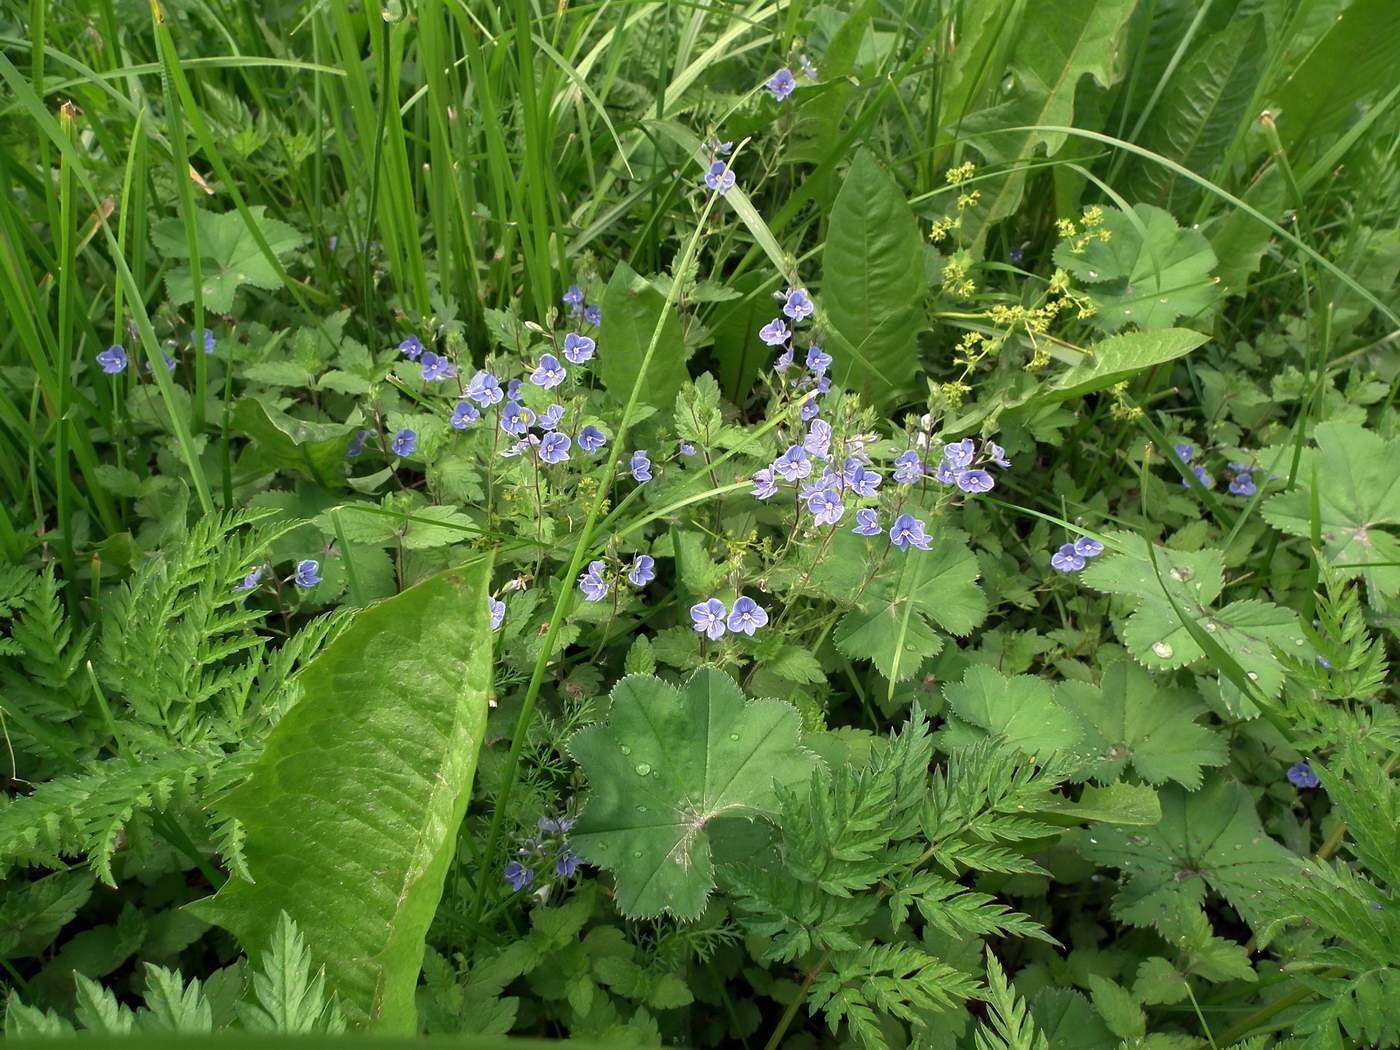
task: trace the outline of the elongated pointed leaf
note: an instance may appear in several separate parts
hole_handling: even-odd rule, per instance
[[[301,673],[304,697],[274,729],[248,780],[220,808],[244,823],[247,864],[257,883],[231,879],[215,897],[190,906],[202,917],[231,931],[245,947],[255,949],[272,942],[280,910],[295,919],[318,967],[323,965],[353,1024],[394,1032],[417,1032],[413,995],[429,925],[437,906],[467,802],[486,721],[492,650],[487,598],[490,564],[442,573],[364,612]]]
[[[678,318],[659,289],[624,262],[619,262],[604,292],[601,304],[603,327],[595,334],[598,345],[597,369],[610,393],[624,403],[629,398],[658,324],[662,329],[641,395],[642,401],[669,409],[687,376],[686,365],[688,354]]]

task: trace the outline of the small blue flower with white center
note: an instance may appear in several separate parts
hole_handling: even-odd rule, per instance
[[[891,543],[905,553],[911,545],[921,550],[929,550],[929,541],[923,522],[906,513],[899,516],[892,525],[889,531]]]
[[[955,468],[960,470],[971,466],[975,453],[975,444],[971,438],[966,438],[958,442],[948,444],[943,448],[943,453],[948,462],[952,464]]]
[[[832,525],[837,523],[844,514],[844,506],[841,500],[839,491],[834,488],[826,488],[812,494],[807,503],[809,510],[813,512],[817,524]]]
[[[984,448],[984,453],[992,462],[1001,467],[1008,469],[1011,465],[1010,461],[1006,458],[1005,451],[1001,446],[993,442],[987,442]]]
[[[1103,544],[1089,537],[1080,537],[1073,543],[1073,551],[1079,557],[1086,559],[1095,557],[1102,553],[1105,548]]]
[[[466,397],[476,402],[483,408],[500,403],[504,399],[504,394],[496,377],[486,371],[478,371],[469,382],[465,393]]]
[[[782,318],[775,318],[758,331],[760,339],[767,345],[776,346],[786,343],[792,334]]]
[[[651,556],[642,554],[637,556],[634,560],[632,568],[627,573],[628,580],[636,586],[640,587],[644,586],[655,578],[654,560]]]
[[[96,356],[96,360],[105,374],[117,374],[123,372],[128,366],[128,356],[123,346],[114,344],[105,351],[99,352]]]
[[[916,450],[911,449],[898,456],[894,462],[893,480],[898,484],[910,484],[918,480],[925,468]]]
[[[233,586],[232,591],[242,593],[250,591],[257,587],[265,571],[265,566],[260,566],[245,576],[241,582]]]
[[[803,449],[814,458],[828,461],[832,435],[832,430],[829,423],[818,418],[812,422],[802,444]]]
[[[574,333],[568,333],[565,337],[563,351],[564,358],[573,364],[580,365],[593,358],[596,348],[596,342],[591,338]]]
[[[743,632],[751,637],[757,629],[767,624],[769,619],[765,610],[749,597],[744,596],[737,599],[726,623],[729,630],[735,633]]]
[[[397,432],[391,444],[392,451],[396,456],[403,457],[410,455],[416,450],[417,435],[411,428],[403,428]]]
[[[566,305],[575,308],[575,312],[583,303],[584,299],[584,295],[578,285],[574,284],[568,287],[562,298],[562,302]]]
[[[725,620],[727,611],[723,602],[715,597],[691,607],[690,612],[692,617],[694,630],[705,634],[712,642],[717,640],[726,632]]]
[[[513,400],[506,403],[505,407],[501,411],[499,423],[501,430],[519,436],[523,436],[534,422],[535,418],[534,413]]]
[[[791,71],[786,68],[782,68],[775,73],[765,86],[773,95],[777,101],[781,102],[787,99],[795,90],[796,82]]]
[[[531,383],[544,389],[551,389],[561,385],[567,375],[567,371],[553,355],[547,354],[541,356],[539,364],[529,377]]]
[[[544,436],[539,447],[539,459],[547,464],[556,465],[569,459],[570,438],[566,435],[557,431],[548,433]]]
[[[608,439],[599,429],[592,425],[586,425],[580,433],[578,439],[578,444],[587,454],[592,455],[596,453],[606,445]]]
[[[493,631],[500,629],[503,623],[506,611],[505,603],[493,597],[488,597],[489,607],[491,623]]]
[[[1081,570],[1085,565],[1085,556],[1077,552],[1076,544],[1063,544],[1051,558],[1051,566],[1061,572],[1069,572]]]
[[[991,475],[984,470],[978,469],[960,470],[955,476],[955,482],[958,488],[967,493],[982,493],[991,490],[995,483]]]
[[[347,458],[356,458],[362,454],[365,440],[370,434],[369,430],[358,430],[347,447],[346,452]]]
[[[696,455],[697,451],[694,445],[685,441],[680,441],[678,447],[680,454],[687,457],[692,457]]]
[[[877,472],[869,468],[852,457],[847,459],[842,477],[843,484],[854,492],[858,496],[866,498],[874,498],[882,481],[882,476]]]
[[[794,445],[777,458],[771,468],[774,474],[783,478],[788,481],[796,481],[810,475],[812,466],[802,446]]]
[[[505,866],[503,874],[505,878],[510,884],[513,891],[518,892],[530,883],[534,877],[534,872],[530,869],[526,868],[517,861],[511,861]]]
[[[317,573],[319,569],[319,562],[311,559],[306,559],[298,562],[293,581],[299,588],[310,588],[322,582],[322,578]]]
[[[764,468],[754,472],[751,476],[753,484],[752,495],[761,500],[766,500],[777,493],[777,486],[773,477],[773,470],[769,468]]]
[[[1239,472],[1234,475],[1229,484],[1229,490],[1232,494],[1246,497],[1255,496],[1257,489],[1250,473],[1246,472]]]
[[[1296,763],[1287,770],[1286,777],[1293,785],[1301,789],[1312,789],[1319,786],[1320,780],[1307,762],[1300,761]]]
[[[945,457],[939,463],[932,476],[935,481],[945,485],[951,485],[955,484],[958,471],[953,462]]]
[[[1195,453],[1194,447],[1188,443],[1179,443],[1174,446],[1174,452],[1181,462],[1189,464],[1193,460]]]
[[[792,347],[788,345],[775,361],[773,367],[774,371],[780,374],[786,371],[793,364],[794,358],[794,352]]]
[[[398,349],[407,357],[411,360],[415,360],[423,353],[424,348],[419,339],[416,335],[410,335],[398,345]]]
[[[809,347],[805,363],[807,368],[814,374],[823,375],[832,362],[832,356],[822,351],[820,346],[813,345]]]
[[[456,366],[445,356],[439,355],[431,351],[426,351],[422,354],[421,363],[421,374],[424,381],[431,382],[442,382],[456,377]]]
[[[651,466],[648,453],[644,450],[637,450],[631,457],[629,466],[632,477],[639,482],[652,481]]]
[[[1202,465],[1194,465],[1191,469],[1196,478],[1202,486],[1207,489],[1213,489],[1214,480]],[[1191,488],[1190,482],[1184,478],[1181,481],[1182,487],[1187,488]]]
[[[815,80],[818,75],[818,71],[805,54],[799,55],[799,64],[804,74],[811,80]]]
[[[456,404],[450,422],[454,428],[462,430],[479,423],[481,416],[479,411],[471,402],[464,400]]]
[[[780,293],[778,297],[786,299],[781,311],[796,324],[800,323],[813,312],[814,307],[808,296],[805,288],[789,289],[784,293]]]
[[[565,412],[564,406],[556,404],[550,404],[538,418],[537,424],[540,429],[546,431],[551,431],[557,428]]]
[[[851,530],[857,534],[865,536],[873,536],[882,534],[883,530],[878,520],[878,513],[872,508],[863,508],[856,511],[856,526]]]
[[[586,600],[590,602],[599,602],[608,594],[610,587],[604,576],[606,569],[606,562],[602,560],[595,560],[590,563],[586,572],[579,577],[579,586]]]
[[[584,322],[594,327],[601,327],[601,308],[597,305],[591,304],[584,307],[583,314],[583,318]]]
[[[713,160],[704,179],[705,185],[711,190],[720,195],[724,195],[726,191],[735,185],[735,174],[725,161],[719,160]]]

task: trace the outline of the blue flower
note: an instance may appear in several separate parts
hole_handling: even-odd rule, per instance
[[[298,562],[293,581],[300,588],[310,588],[321,582],[322,578],[317,575],[319,564],[316,560],[306,559]]]
[[[551,389],[560,385],[566,377],[567,371],[553,355],[547,354],[541,356],[539,364],[529,377],[531,383],[545,389]]]
[[[810,79],[815,80],[818,75],[817,70],[805,54],[799,55],[799,63],[804,74]]]
[[[776,346],[783,344],[790,338],[791,334],[782,318],[775,318],[762,328],[759,332],[759,336],[766,345]]]
[[[883,531],[878,521],[878,514],[874,509],[864,508],[856,511],[857,524],[852,531],[858,534],[866,536],[880,535]]]
[[[539,449],[539,457],[541,461],[550,464],[557,464],[570,459],[568,452],[571,445],[571,439],[566,435],[559,432],[550,432],[544,436]]]
[[[1249,472],[1240,472],[1234,476],[1229,485],[1229,491],[1233,494],[1248,497],[1256,494],[1257,489]]]
[[[96,360],[105,374],[117,374],[125,370],[128,365],[128,356],[123,346],[114,344],[108,350],[100,352],[96,355]]]
[[[800,323],[813,312],[814,307],[808,296],[805,288],[788,289],[783,297],[785,301],[782,311],[785,315],[793,320],[794,324]]]
[[[584,300],[584,296],[578,285],[574,284],[569,286],[562,297],[562,302],[566,305],[573,307],[577,307],[581,306]]]
[[[722,602],[716,598],[712,598],[691,607],[690,613],[693,618],[693,630],[705,633],[711,641],[718,640],[725,632],[725,619],[727,610]]]
[[[580,365],[591,359],[594,355],[596,347],[595,341],[591,338],[574,333],[568,333],[565,337],[563,349],[563,354],[566,359],[573,364]]]
[[[788,481],[795,481],[810,475],[812,466],[802,446],[794,445],[776,459],[771,468],[775,475],[780,476]]]
[[[945,485],[955,484],[956,478],[956,467],[952,461],[945,457],[940,460],[932,476],[935,481]]]
[[[606,562],[602,560],[595,560],[590,563],[586,572],[579,577],[579,586],[587,601],[592,602],[601,601],[609,591],[610,587],[603,575],[606,569]]]
[[[586,305],[583,311],[583,320],[588,324],[597,327],[601,327],[601,310],[598,305]]]
[[[1213,479],[1203,465],[1196,465],[1191,468],[1192,472],[1203,487],[1207,489],[1211,489],[1214,483]],[[1182,486],[1189,489],[1191,487],[1189,481],[1183,477],[1181,482]]]
[[[520,397],[521,381],[518,377],[510,380],[506,386],[504,395],[506,400],[511,400],[518,401]]]
[[[1174,446],[1174,450],[1178,458],[1184,463],[1190,463],[1194,457],[1195,451],[1192,445],[1188,443],[1179,443]]]
[[[261,578],[265,571],[265,567],[261,566],[245,576],[241,582],[233,586],[232,590],[235,592],[247,592],[252,590],[257,587]]]
[[[1319,779],[1308,763],[1300,761],[1296,763],[1287,770],[1286,777],[1296,787],[1306,789],[1316,788],[1320,783]]]
[[[1103,544],[1088,537],[1080,537],[1073,544],[1073,553],[1079,557],[1086,559],[1098,556],[1105,549]]]
[[[814,458],[826,460],[829,456],[832,433],[830,424],[823,420],[818,419],[812,422],[807,435],[802,444],[803,449]]]
[[[697,451],[694,445],[684,441],[680,441],[678,446],[681,454],[688,457],[692,457],[696,455]]]
[[[503,401],[504,394],[496,377],[485,371],[478,371],[469,382],[465,393],[466,397],[476,402],[483,407],[488,407]]]
[[[801,486],[799,498],[805,501],[809,501],[819,494],[828,491],[839,491],[840,480],[829,467],[825,467],[821,475],[811,482]]]
[[[456,366],[446,357],[430,351],[422,353],[421,364],[421,374],[424,381],[433,382],[440,382],[456,377]]]
[[[205,328],[202,335],[202,345],[204,354],[212,354],[216,346],[216,341],[212,330]],[[200,340],[197,337],[197,333],[192,330],[190,333],[190,341],[192,350]]]
[[[803,422],[808,422],[819,414],[820,408],[815,398],[803,402],[800,411],[800,417]]]
[[[347,447],[346,452],[347,458],[356,458],[362,454],[364,442],[371,432],[363,429],[357,431],[354,437]]]
[[[594,426],[588,425],[583,428],[578,437],[578,444],[587,454],[593,455],[607,444],[607,437]]]
[[[836,489],[829,488],[813,493],[808,500],[808,507],[813,513],[818,524],[836,524],[844,514],[844,506]]]
[[[882,481],[882,476],[877,472],[867,467],[854,458],[847,458],[842,477],[843,483],[861,497],[872,498],[876,496],[878,488]]]
[[[538,418],[537,424],[541,430],[550,431],[556,429],[564,414],[565,410],[562,405],[552,404]]]
[[[409,359],[414,360],[422,354],[424,349],[420,341],[416,335],[411,335],[399,344],[398,349],[406,355]]]
[[[777,101],[784,101],[792,94],[796,86],[796,81],[789,69],[783,68],[776,72],[772,78],[765,85],[773,94]]]
[[[499,629],[502,625],[506,611],[506,607],[503,601],[488,596],[489,607],[492,629],[494,631]]]
[[[176,362],[167,351],[163,350],[161,352],[167,371],[174,371],[176,367]],[[152,363],[148,360],[145,364],[145,370],[148,372],[153,372]]]
[[[988,491],[994,487],[995,481],[988,472],[980,469],[971,469],[958,472],[955,476],[955,482],[958,488],[965,492],[972,493],[980,493]]]
[[[655,578],[654,559],[648,555],[640,555],[635,558],[632,569],[627,573],[627,578],[635,585],[639,587],[644,586]]]
[[[512,861],[506,865],[503,873],[506,880],[510,883],[512,890],[517,892],[525,887],[533,880],[534,872],[530,869],[526,868],[518,862]]]
[[[744,596],[737,599],[727,621],[729,631],[737,633],[742,632],[750,636],[759,628],[768,623],[768,615],[753,599]]]
[[[715,136],[711,136],[705,144],[706,152],[710,155],[728,155],[732,152],[733,146],[733,141],[723,142],[719,140]]]
[[[832,356],[823,352],[819,346],[814,345],[809,348],[806,359],[806,367],[815,374],[819,375],[824,374],[827,368],[832,362]]]
[[[892,475],[894,481],[899,484],[909,484],[915,482],[923,474],[924,466],[916,450],[911,449],[898,456],[894,462],[895,469]]]
[[[984,454],[988,456],[994,464],[1008,469],[1011,465],[1010,461],[1006,459],[1005,450],[999,445],[993,442],[988,442],[984,449]]]
[[[464,400],[457,403],[450,421],[453,427],[460,430],[479,423],[481,418],[479,410],[469,401]]]
[[[572,878],[579,864],[580,860],[568,844],[562,844],[559,848],[555,866],[556,873],[563,878]]]
[[[1085,565],[1085,555],[1079,554],[1076,544],[1063,544],[1051,559],[1051,566],[1060,572],[1069,572],[1081,570]]]
[[[892,544],[902,551],[907,551],[911,544],[921,550],[929,550],[929,540],[924,530],[924,523],[907,513],[899,516],[889,530]]]
[[[501,411],[499,422],[501,430],[520,436],[524,435],[535,420],[534,413],[513,400],[508,402]]]
[[[765,500],[776,494],[777,486],[773,479],[773,470],[769,468],[764,468],[755,472],[751,476],[753,487],[751,494],[760,500]]]
[[[645,450],[637,450],[632,456],[630,462],[630,469],[632,476],[636,481],[641,482],[652,480],[651,465],[648,454]]]
[[[946,458],[955,468],[962,469],[969,467],[973,460],[975,453],[975,444],[971,438],[966,438],[958,442],[947,444],[942,451]]]
[[[793,365],[794,353],[792,346],[787,346],[775,361],[773,367],[774,371],[780,374]]]
[[[397,432],[391,444],[392,450],[396,456],[404,457],[413,453],[416,449],[417,434],[410,428],[403,428]]]
[[[1316,662],[1328,670],[1332,669],[1332,663],[1324,657],[1320,655],[1316,657]]]
[[[703,181],[707,187],[722,196],[727,190],[735,185],[735,175],[727,163],[721,160],[713,160]]]

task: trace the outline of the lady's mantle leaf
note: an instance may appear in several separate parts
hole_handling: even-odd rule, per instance
[[[231,878],[214,898],[191,904],[190,911],[233,932],[245,948],[271,944],[281,910],[297,921],[317,966],[323,966],[351,1021],[393,1032],[417,1031],[414,997],[428,927],[435,913],[466,805],[486,722],[492,648],[486,589],[491,566],[486,559],[475,566],[440,574],[364,612],[299,675],[305,694],[274,729],[246,784],[233,791],[221,808],[245,827],[247,864],[257,883]]]
[[[775,700],[747,700],[732,679],[716,670],[702,668],[679,688],[645,674],[626,677],[613,689],[610,724],[583,730],[572,738],[569,749],[587,775],[592,789],[569,839],[583,860],[616,873],[616,904],[629,917],[653,917],[669,911],[681,920],[698,918],[715,883],[707,825],[719,815],[774,816],[778,811],[774,783],[790,787],[806,781],[818,759],[799,746],[800,716],[792,706]]]
[[[974,726],[1028,754],[1044,754],[1075,749],[1082,735],[1082,730],[1074,715],[1056,702],[1050,685],[1041,679],[1028,675],[1003,676],[993,668],[974,665],[966,671],[962,682],[944,685],[944,694],[957,718],[950,721],[947,733],[951,734],[949,746],[980,737]]]
[[[246,284],[269,290],[281,288],[282,281],[275,265],[264,254],[239,213],[217,214],[197,208],[195,212],[195,226],[201,258],[201,274],[204,309],[221,314],[232,312],[237,287]],[[306,236],[287,224],[265,216],[265,206],[258,205],[248,208],[249,215],[264,237],[274,256],[281,256],[306,242]],[[152,244],[165,259],[190,259],[189,243],[181,219],[171,219],[157,224],[152,231]],[[192,302],[194,298],[193,272],[189,262],[171,265],[165,277],[169,301],[174,305]]]

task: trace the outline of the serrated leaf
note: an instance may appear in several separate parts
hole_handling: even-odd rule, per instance
[[[491,684],[491,634],[486,599],[491,563],[486,558],[469,568],[442,573],[358,614],[352,623],[299,674],[304,697],[276,725],[245,783],[219,807],[242,822],[247,834],[245,854],[256,885],[231,878],[215,897],[188,906],[199,916],[230,930],[247,949],[270,943],[281,910],[297,921],[317,966],[323,966],[351,1021],[393,1032],[416,1032],[414,992],[428,930],[455,847],[484,731]]]
[[[967,534],[955,529],[940,529],[933,537],[928,551],[909,551],[901,573],[891,586],[879,581],[872,585],[872,592],[882,594],[892,592],[900,597],[909,596],[919,612],[953,635],[966,636],[986,619],[988,608],[986,595],[977,582],[980,572],[976,557],[967,545]]]
[[[1355,424],[1326,422],[1314,427],[1315,450],[1306,451],[1295,489],[1275,495],[1264,504],[1263,516],[1272,526],[1292,535],[1311,538],[1314,495],[1324,556],[1347,576],[1361,575],[1366,579],[1370,602],[1377,608],[1384,607],[1383,598],[1400,593],[1400,541],[1376,526],[1400,524],[1400,474],[1394,467],[1400,460],[1400,438],[1388,440]]]
[[[923,241],[916,220],[901,190],[868,148],[859,148],[831,208],[823,257],[823,304],[832,326],[851,348],[835,358],[832,381],[861,393],[867,403],[881,408],[907,389],[918,360],[916,345],[918,331],[924,324],[922,303],[927,291],[923,273]]]
[[[1161,818],[1161,806],[1155,790],[1145,785],[1119,783],[1106,786],[1086,785],[1077,801],[1058,800],[1046,807],[1046,812],[1055,813],[1082,823],[1095,822],[1122,825],[1148,826],[1157,824]]]
[[[272,291],[283,286],[276,267],[265,257],[238,211],[219,214],[197,209],[195,213],[196,237],[200,252],[203,301],[206,310],[221,314],[232,313],[235,291],[244,283]],[[281,256],[305,243],[306,236],[285,223],[266,217],[264,205],[254,205],[247,210],[275,256]],[[183,220],[170,218],[152,227],[151,239],[158,253],[168,259],[190,259],[190,253]],[[175,306],[194,300],[193,271],[188,263],[170,266],[165,278],[169,302]]]
[[[910,600],[886,601],[872,599],[849,611],[843,616],[833,637],[837,648],[848,657],[870,660],[881,674],[892,681],[899,681],[912,676],[925,658],[936,655],[943,648],[943,639],[931,629]]]
[[[588,778],[591,790],[569,839],[580,857],[615,874],[617,903],[624,915],[653,917],[668,911],[681,920],[698,918],[714,885],[707,824],[718,816],[774,816],[778,811],[775,783],[790,787],[806,781],[817,760],[799,746],[800,716],[789,704],[768,700],[748,700],[729,676],[709,668],[697,671],[679,689],[651,676],[626,677],[612,690],[610,723],[582,730],[572,738],[568,747]]]
[[[1073,714],[1058,705],[1048,682],[1029,675],[1004,676],[992,668],[974,665],[966,671],[961,683],[948,683],[943,688],[944,695],[952,709],[963,721],[994,735],[1028,754],[1036,755],[1073,749],[1083,734]]]
[[[279,916],[272,940],[265,948],[260,967],[253,977],[252,986],[257,1005],[240,1004],[240,1011],[249,1030],[293,1034],[344,1031],[344,1020],[326,1001],[324,971],[314,971],[311,955],[295,922],[284,912]]]
[[[1088,292],[1100,309],[1090,320],[1095,327],[1111,333],[1130,323],[1143,330],[1169,328],[1179,316],[1195,317],[1206,311],[1219,297],[1217,283],[1209,277],[1217,261],[1207,239],[1197,231],[1180,229],[1171,215],[1159,208],[1141,204],[1134,206],[1135,223],[1120,209],[1105,210],[1102,228],[1112,235],[1110,240],[1090,242],[1080,253],[1071,252],[1069,242],[1062,241],[1053,251],[1054,262],[1090,286]]]
[[[1190,329],[1166,328],[1111,336],[1091,345],[1085,359],[1036,392],[1026,402],[1027,407],[1081,396],[1107,388],[1156,366],[1181,357],[1207,342],[1210,336]]]
[[[1259,900],[1277,878],[1301,877],[1299,859],[1264,833],[1247,790],[1236,781],[1221,778],[1192,794],[1170,784],[1161,791],[1163,817],[1157,827],[1127,830],[1105,825],[1094,828],[1078,849],[1091,862],[1120,869],[1128,878],[1115,900],[1114,912],[1126,921],[1143,926],[1156,925],[1169,935],[1180,928],[1185,914],[1199,909],[1209,888],[1222,896],[1253,926],[1266,913]]]
[[[686,364],[689,354],[675,310],[653,283],[635,272],[626,262],[619,261],[603,293],[601,304],[604,327],[598,334],[597,371],[611,394],[625,403],[631,394],[658,325],[661,330],[639,399],[658,407],[672,406],[686,378]]]
[[[1056,688],[1059,701],[1078,715],[1086,732],[1084,747],[1094,764],[1085,772],[1105,783],[1118,779],[1130,763],[1139,776],[1153,785],[1173,780],[1194,791],[1201,784],[1201,766],[1222,766],[1228,758],[1228,748],[1216,732],[1194,721],[1203,710],[1194,691],[1160,687],[1142,667],[1120,659],[1108,666],[1099,687],[1077,682],[1063,682]]]
[[[1124,1040],[1139,1040],[1146,1034],[1146,1018],[1142,1009],[1133,999],[1130,993],[1117,984],[1097,974],[1090,973],[1087,978],[1094,1006],[1111,1031]]]

